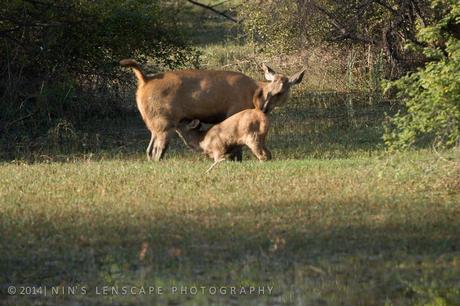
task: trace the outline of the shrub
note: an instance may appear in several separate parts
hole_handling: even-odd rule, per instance
[[[0,59],[0,93],[1,97],[0,112],[0,130],[10,128],[20,123],[37,126],[52,126],[51,122],[63,119],[76,121],[89,115],[104,114],[117,108],[114,101],[123,86],[123,74],[118,64],[120,59],[130,57],[151,61],[155,66],[170,68],[193,64],[195,53],[187,44],[175,22],[174,10],[167,1],[150,1],[140,0],[118,1],[109,0],[93,1],[68,1],[64,0],[44,1],[17,0],[0,2],[0,50],[3,55]]]
[[[394,115],[386,129],[384,140],[391,149],[402,149],[407,148],[423,140],[434,139],[443,146],[452,146],[460,140],[460,41],[459,37],[460,19],[460,4],[455,0],[433,0],[433,8],[443,10],[443,16],[431,26],[418,28],[418,38],[427,45],[422,50],[429,60],[426,66],[395,81],[389,83],[388,87],[395,86],[399,91],[398,95],[406,109]]]
[[[255,1],[245,1],[240,8],[239,14],[242,21],[242,28],[246,36],[246,40],[254,46],[257,52],[265,53],[270,55],[288,53],[297,49],[302,40],[299,39],[300,31],[298,25],[299,20],[296,16],[296,5],[294,1],[290,0],[285,1],[276,0],[262,4]]]

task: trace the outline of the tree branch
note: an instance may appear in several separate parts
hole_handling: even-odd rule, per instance
[[[224,17],[229,20],[233,22],[238,23],[238,20],[237,20],[231,16],[228,15],[224,12],[217,10],[213,7],[193,0],[186,0],[189,2],[195,5],[199,6],[203,8],[211,11],[214,12],[214,13]]]
[[[364,36],[354,31],[349,30],[330,13],[325,9],[313,1],[311,3],[314,8],[322,14],[326,16],[328,20],[341,34],[338,38],[337,36],[336,39],[347,39],[347,38],[352,40],[359,41],[370,44],[375,44],[375,41],[372,39]]]
[[[380,0],[374,0],[374,2],[378,4],[388,10],[393,14],[397,14],[398,12],[398,11],[391,7],[392,6]]]

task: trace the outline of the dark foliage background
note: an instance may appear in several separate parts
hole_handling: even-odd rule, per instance
[[[16,1],[2,1],[0,5],[0,51],[2,55],[0,59],[0,129],[4,132],[14,128],[26,127],[39,129],[54,124],[56,120],[67,120],[74,123],[95,116],[112,116],[117,114],[127,80],[133,80],[119,69],[118,61],[123,58],[133,57],[150,63],[153,69],[191,66],[196,60],[196,52],[188,47],[182,31],[176,26],[174,6],[166,1],[146,1],[142,0],[122,1],[105,0],[99,1],[52,1],[20,0]]]

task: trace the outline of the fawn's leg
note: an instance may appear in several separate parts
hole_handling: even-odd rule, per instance
[[[214,163],[207,169],[206,173],[209,173],[213,168],[214,167],[219,163],[225,160],[226,159],[224,154],[220,154],[216,153],[213,157],[214,157]]]
[[[263,140],[258,138],[256,138],[249,141],[248,141],[247,145],[253,153],[260,161],[264,161],[272,159],[271,158],[271,153],[265,146],[265,144]]]
[[[267,156],[267,160],[271,160],[272,159],[272,155],[270,151],[268,149],[265,144],[265,142],[263,142],[262,146],[266,156]]]
[[[229,155],[229,159],[233,161],[243,162],[242,161],[243,157],[242,148],[243,147],[240,146],[236,147],[232,150],[231,151]]]

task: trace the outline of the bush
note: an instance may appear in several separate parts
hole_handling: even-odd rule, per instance
[[[246,40],[254,46],[256,51],[272,55],[288,53],[294,50],[297,50],[301,41],[299,38],[300,32],[298,25],[299,20],[296,16],[296,4],[291,0],[283,1],[279,0],[275,0],[264,4],[253,1],[246,1],[241,5],[239,13],[242,24],[243,31],[246,36]]]
[[[81,1],[53,0],[38,1],[19,0],[1,2],[0,7],[0,50],[3,55],[0,59],[0,92],[1,96],[0,113],[0,130],[10,128],[21,123],[36,126],[51,126],[52,121],[63,119],[74,121],[98,114],[104,115],[117,108],[114,100],[126,84],[118,63],[120,59],[130,57],[151,61],[155,66],[170,68],[193,64],[195,52],[188,47],[175,21],[174,9],[165,1],[151,1],[141,0],[119,1],[106,0],[96,1],[85,0]]]
[[[388,87],[395,86],[399,91],[398,95],[405,107],[405,111],[399,113],[391,119],[384,136],[385,143],[392,149],[402,149],[410,147],[420,141],[434,139],[443,146],[454,146],[460,139],[460,39],[458,30],[460,26],[460,4],[455,0],[434,0],[433,7],[444,11],[443,17],[431,26],[418,28],[418,38],[427,45],[422,51],[430,60],[424,67],[393,82],[390,82]]]

